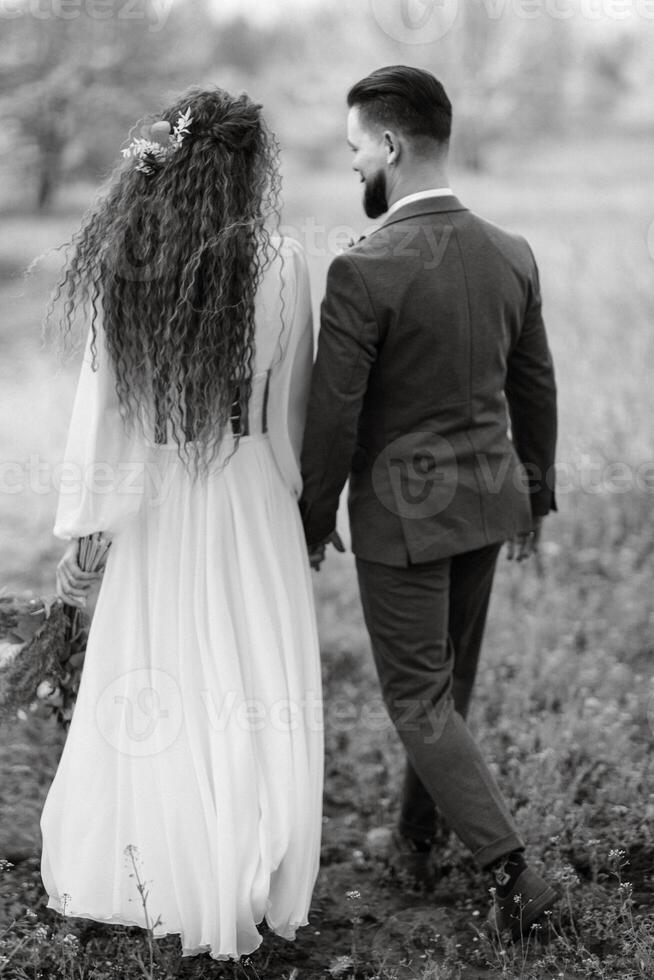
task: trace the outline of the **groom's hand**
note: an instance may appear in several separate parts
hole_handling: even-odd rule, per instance
[[[339,553],[344,553],[346,549],[336,529],[331,535],[318,545],[309,549],[309,561],[312,569],[319,571],[322,563],[324,561],[327,545],[331,543]]]
[[[340,536],[336,530],[334,530],[324,543],[325,545],[332,544],[337,551],[341,553],[345,553],[345,547]]]
[[[513,560],[522,561],[537,553],[539,546],[542,528],[543,517],[538,517],[533,519],[532,528],[529,532],[521,533],[508,540],[507,545],[507,560]]]

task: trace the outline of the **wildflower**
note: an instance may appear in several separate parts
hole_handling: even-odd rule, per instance
[[[560,868],[553,872],[553,877],[565,887],[572,888],[579,884],[579,879],[575,872],[574,868],[570,864],[565,864]]]
[[[353,901],[357,901],[361,898],[361,894],[359,890],[351,890],[346,893],[349,900]]]
[[[328,971],[332,977],[339,977],[341,976],[354,967],[354,961],[351,955],[343,955],[335,958],[329,966]]]
[[[68,933],[62,938],[62,946],[72,955],[76,955],[79,950],[79,939],[73,934]]]
[[[176,124],[171,131],[170,124],[163,120],[153,124],[150,130],[150,138],[136,138],[132,140],[128,147],[121,151],[123,157],[135,159],[137,170],[151,176],[160,168],[162,164],[178,150],[182,143],[184,136],[189,133],[189,127],[192,122],[192,118],[189,107],[185,113],[180,113]]]
[[[34,931],[33,935],[36,942],[43,942],[47,941],[48,937],[48,932],[47,928],[40,924]]]
[[[36,598],[17,595],[3,595],[0,599],[0,717],[13,719],[16,715],[27,721],[29,712],[45,710],[54,715],[58,723],[67,729],[77,693],[88,629],[82,613],[53,597]],[[100,532],[80,539],[78,562],[84,571],[96,571],[103,567],[110,543]]]

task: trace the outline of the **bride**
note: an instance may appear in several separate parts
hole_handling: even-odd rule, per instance
[[[251,99],[217,90],[188,92],[127,149],[108,190],[77,231],[54,301],[67,336],[81,310],[91,322],[69,433],[54,534],[70,541],[58,569],[58,593],[69,603],[83,605],[96,576],[81,571],[76,560],[78,538],[101,530],[112,539],[90,633],[82,678],[68,738],[42,813],[42,876],[51,907],[67,915],[152,928],[155,936],[179,933],[184,956],[205,952],[220,960],[254,952],[261,942],[260,922],[289,940],[306,923],[319,860],[323,748],[319,656],[309,565],[297,503],[301,488],[298,460],[312,363],[313,335],[307,270],[299,244],[270,234],[278,199],[277,143]]]

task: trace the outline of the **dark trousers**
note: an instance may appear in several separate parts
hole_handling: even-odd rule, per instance
[[[386,706],[404,745],[407,757],[399,828],[410,837],[429,839],[434,838],[436,809],[471,851],[482,868],[511,851],[524,846],[495,780],[465,722],[475,679],[494,573],[500,545],[494,545],[439,561],[399,568],[362,560],[356,561],[363,610]]]

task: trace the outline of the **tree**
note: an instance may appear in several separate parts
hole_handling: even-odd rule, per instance
[[[80,6],[74,19],[51,16],[45,20],[31,15],[27,6],[21,16],[4,23],[0,43],[0,122],[12,135],[8,162],[24,168],[32,180],[34,205],[40,210],[47,209],[64,177],[76,170],[91,169],[96,176],[114,159],[130,125],[148,109],[162,104],[169,89],[185,85],[194,78],[197,62],[176,57],[187,34],[194,34],[196,56],[204,53],[201,37],[207,34],[197,27],[206,9],[200,2],[192,13],[173,8],[162,30],[153,30],[152,19],[146,15],[147,6],[116,4],[112,16],[104,20],[91,16],[92,5]],[[126,8],[133,13],[129,18],[120,15]]]

